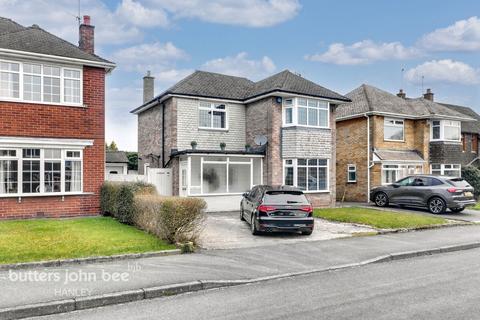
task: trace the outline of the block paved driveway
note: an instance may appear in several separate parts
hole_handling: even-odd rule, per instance
[[[342,223],[334,223],[321,219],[315,219],[315,229],[311,236],[306,236],[294,233],[282,233],[264,234],[257,236],[251,235],[249,224],[239,219],[239,212],[221,212],[219,213],[207,213],[207,218],[204,224],[204,228],[200,242],[200,246],[204,249],[226,249],[256,247],[265,246],[311,241],[326,240],[345,237],[349,237],[357,233],[376,231],[367,227],[355,226]]]

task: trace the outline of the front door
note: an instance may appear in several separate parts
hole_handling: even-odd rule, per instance
[[[180,161],[179,180],[179,195],[182,196],[187,196],[188,194],[188,162],[186,161],[182,161],[181,163]]]

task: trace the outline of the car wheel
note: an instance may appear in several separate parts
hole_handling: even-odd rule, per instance
[[[465,208],[457,208],[455,209],[451,209],[451,211],[455,213],[459,213],[463,211]]]
[[[445,213],[446,209],[446,205],[444,200],[438,197],[432,197],[428,202],[428,208],[431,213],[436,214],[441,214]]]
[[[244,214],[243,206],[241,206],[240,211],[240,221],[245,221]]]
[[[259,234],[259,230],[258,232],[255,222],[255,215],[252,215],[251,218],[251,231],[252,235],[257,235]]]
[[[374,201],[376,206],[380,207],[384,207],[388,205],[388,196],[383,192],[377,192],[379,193],[375,194]]]
[[[308,236],[312,234],[313,232],[313,228],[312,230],[306,231],[302,231],[301,234],[304,235]]]

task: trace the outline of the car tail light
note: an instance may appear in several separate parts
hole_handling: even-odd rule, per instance
[[[455,188],[449,188],[446,190],[450,193],[456,193],[457,191],[457,189]]]
[[[273,211],[277,210],[277,208],[273,206],[264,205],[261,205],[258,207],[258,211],[265,212]]]
[[[308,206],[304,206],[300,207],[300,210],[304,211],[308,213],[314,212],[313,211],[313,207],[310,205],[306,205]]]

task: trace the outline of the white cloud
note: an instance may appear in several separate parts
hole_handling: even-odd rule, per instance
[[[149,0],[152,5],[159,6],[172,13],[175,18],[196,18],[207,22],[254,27],[267,27],[275,25],[291,19],[297,15],[301,8],[298,0],[246,0],[242,1],[234,0],[210,0],[206,1],[202,0]]]
[[[116,14],[117,12],[118,16],[130,22],[134,25],[142,27],[152,27],[159,26],[164,27],[168,26],[169,22],[167,14],[163,9],[159,8],[147,8],[138,2],[131,0],[123,0],[117,9]]]
[[[371,62],[386,60],[404,60],[420,56],[421,52],[417,48],[403,46],[400,42],[376,43],[370,40],[364,40],[351,45],[347,45],[340,43],[335,43],[331,44],[326,52],[320,54],[308,55],[304,58],[311,61],[316,61],[341,65],[355,65],[373,63]]]
[[[276,69],[274,62],[269,57],[265,56],[259,60],[252,60],[248,59],[248,54],[245,52],[241,52],[234,56],[229,56],[208,61],[201,66],[201,69],[208,71],[250,78],[253,79],[260,79],[273,73]]]
[[[129,71],[135,71],[143,73],[147,70],[157,71],[166,69],[172,66],[176,61],[188,59],[188,54],[181,49],[176,47],[173,43],[169,42],[165,43],[155,42],[153,43],[148,43],[129,47],[121,49],[114,53],[112,59],[116,62],[119,67]]]
[[[454,24],[445,28],[441,28],[423,36],[419,41],[419,46],[420,46],[430,51],[480,51],[480,19],[475,16],[468,19],[456,21]]]
[[[455,83],[459,84],[470,85],[479,83],[479,72],[469,65],[459,61],[455,61],[448,59],[436,60],[429,61],[408,70],[405,74],[405,78],[410,82],[417,84],[421,83],[423,75],[425,82],[430,83]]]
[[[155,83],[158,85],[155,87],[160,87],[160,90],[163,90],[181,80],[190,74],[194,72],[194,70],[192,69],[169,69],[167,70],[156,72],[153,74],[155,78]],[[156,92],[160,93],[160,91]]]

